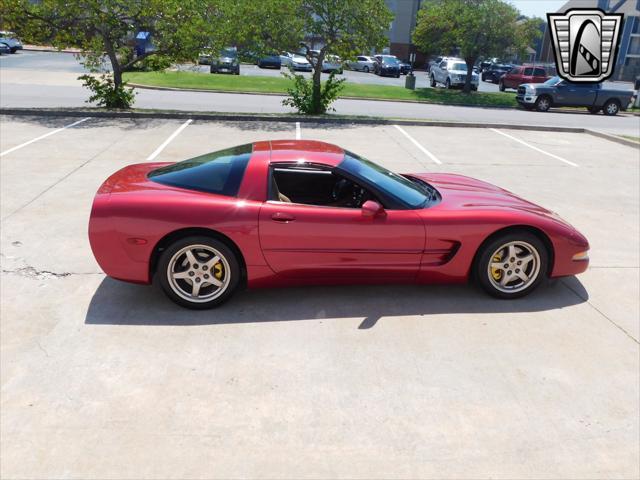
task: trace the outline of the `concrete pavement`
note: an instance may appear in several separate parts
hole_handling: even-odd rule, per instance
[[[0,160],[1,336],[0,477],[5,478],[363,478],[637,478],[640,472],[639,386],[640,174],[637,150],[582,134],[500,130],[540,150],[488,130],[426,127],[402,127],[414,140],[442,162],[440,166],[392,126],[302,125],[300,137],[333,142],[398,171],[453,171],[493,182],[561,214],[590,238],[592,264],[587,274],[554,282],[524,299],[508,302],[491,299],[471,286],[393,286],[283,289],[243,292],[219,309],[207,312],[186,311],[171,304],[157,288],[131,285],[105,278],[92,257],[85,232],[94,191],[111,172],[129,163],[142,162],[181,125],[181,121],[90,119],[20,148],[25,143],[79,120],[74,118],[0,117],[0,153],[19,146]],[[257,139],[294,138],[296,125],[273,122],[193,122],[160,152],[157,161],[174,161]],[[573,167],[538,150],[576,162]]]

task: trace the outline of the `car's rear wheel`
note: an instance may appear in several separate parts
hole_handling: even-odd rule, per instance
[[[182,306],[193,309],[207,309],[219,305],[228,299],[237,289],[241,275],[240,266],[235,254],[226,244],[219,240],[204,236],[195,236],[181,239],[175,242],[162,252],[156,273],[158,279],[164,291],[171,300]]]
[[[507,299],[525,296],[535,289],[546,276],[548,261],[548,254],[544,244],[538,237],[527,231],[514,231],[497,237],[482,246],[476,257],[474,268],[475,279],[486,292],[495,297]]]
[[[616,100],[610,100],[604,105],[603,109],[603,113],[608,116],[613,116],[617,115],[620,109],[620,105],[618,101]]]
[[[434,88],[436,87],[436,83],[434,75],[431,75],[430,78],[430,85],[433,89]]]
[[[369,67],[365,65],[363,69],[363,70],[365,73],[369,73],[370,71]]]
[[[446,89],[451,89],[451,82],[449,78],[447,78],[445,84]]]
[[[499,83],[499,91],[503,92],[507,89],[506,88],[503,81],[501,80]]]
[[[536,110],[540,112],[546,112],[550,109],[551,105],[551,101],[550,97],[549,97],[545,95],[539,97],[536,101],[535,106]]]

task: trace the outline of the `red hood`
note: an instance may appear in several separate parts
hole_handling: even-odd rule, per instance
[[[459,210],[472,208],[485,209],[514,209],[557,218],[556,214],[540,206],[523,199],[506,190],[486,182],[460,175],[432,173],[428,174],[411,174],[434,186],[442,196],[441,208]]]

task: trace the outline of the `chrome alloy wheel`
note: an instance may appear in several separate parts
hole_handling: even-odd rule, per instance
[[[487,274],[490,282],[497,290],[506,293],[515,293],[524,290],[535,282],[540,272],[541,261],[539,253],[531,244],[521,241],[511,241],[501,246],[491,255],[491,259],[488,265]]]
[[[228,287],[231,279],[231,271],[228,261],[219,251],[209,245],[195,244],[183,248],[174,254],[168,264],[166,274],[171,289],[180,297],[190,302],[201,303],[208,302],[222,295]]]

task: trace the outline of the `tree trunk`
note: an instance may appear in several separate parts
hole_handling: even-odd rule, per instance
[[[122,78],[122,69],[113,44],[108,37],[104,36],[103,40],[106,52],[111,64],[114,86],[117,89],[121,88],[123,83]]]
[[[313,80],[312,95],[313,113],[318,114],[325,113],[322,104],[322,92],[321,77],[323,61],[325,56],[325,48],[320,50],[320,51],[313,69]]]
[[[467,69],[467,73],[465,83],[463,90],[464,93],[470,93],[472,88],[473,67],[476,61],[476,57],[469,57],[465,59]]]

